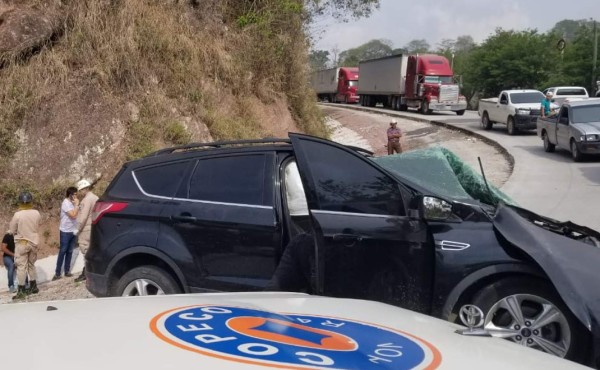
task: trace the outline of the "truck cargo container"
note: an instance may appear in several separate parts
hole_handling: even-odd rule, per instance
[[[358,67],[340,67],[314,72],[311,77],[311,84],[316,93],[319,100],[325,100],[332,102],[357,103],[359,98],[356,92],[358,83],[359,71]]]
[[[466,99],[460,93],[460,88],[455,78],[447,59],[443,56],[428,54],[424,55],[398,55],[363,61],[359,65],[360,77],[358,89],[361,105],[368,106],[374,106],[379,103],[388,108],[405,111],[410,107],[419,109],[423,114],[430,114],[433,110],[440,111],[452,111],[460,115],[464,114],[467,106]]]

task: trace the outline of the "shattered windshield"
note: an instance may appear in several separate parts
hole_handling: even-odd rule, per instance
[[[452,152],[442,146],[411,151],[401,154],[370,158],[381,166],[449,200],[462,201],[478,200],[483,203],[496,205],[501,201],[510,204],[514,204],[513,200],[489,183],[489,191],[482,176],[468,165]]]

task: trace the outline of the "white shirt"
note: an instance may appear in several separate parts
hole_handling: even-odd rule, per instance
[[[65,232],[71,233],[77,231],[77,223],[76,218],[72,218],[66,213],[76,209],[72,202],[68,199],[64,199],[61,206],[60,215],[60,231]]]
[[[290,162],[285,169],[285,184],[287,201],[289,212],[291,216],[305,216],[309,214],[307,202],[302,183],[296,162]]]

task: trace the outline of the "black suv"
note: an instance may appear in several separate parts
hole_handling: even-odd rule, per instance
[[[488,313],[485,327],[517,342],[565,357],[581,359],[590,347],[587,343],[589,332],[572,313],[574,302],[568,301],[553,275],[546,270],[546,266],[500,231],[511,220],[534,216],[517,208],[503,207],[501,224],[496,225],[494,217],[497,208],[477,202],[457,201],[437,195],[378,163],[365,151],[306,135],[290,134],[290,139],[264,140],[196,144],[166,149],[124,165],[94,208],[91,247],[86,256],[87,287],[96,296],[141,295],[191,292],[263,290],[272,278],[287,244],[296,234],[308,232],[315,238],[314,293],[332,296],[379,300],[454,321],[459,308],[466,303],[474,303]],[[562,240],[588,246],[556,234]],[[537,327],[523,334],[520,328]],[[527,225],[518,235],[528,235]]]

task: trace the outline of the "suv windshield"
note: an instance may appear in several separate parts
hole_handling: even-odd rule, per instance
[[[544,99],[544,95],[540,92],[529,92],[525,93],[512,93],[510,94],[511,100],[513,104],[534,103],[539,103]]]
[[[424,76],[424,82],[427,83],[435,83],[450,84],[454,83],[454,80],[452,76]]]
[[[600,122],[600,105],[591,105],[589,106],[573,107],[572,119],[573,123],[583,123],[596,122]]]

